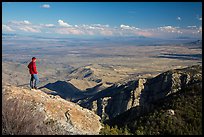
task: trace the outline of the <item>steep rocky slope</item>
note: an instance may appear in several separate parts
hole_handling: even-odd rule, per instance
[[[108,134],[125,134],[120,132],[123,131],[129,131],[124,133],[126,134],[143,135],[202,135],[202,82],[192,84],[162,99],[160,99],[153,103],[155,108],[148,112],[144,111],[137,116],[139,107],[134,107],[110,120],[105,121],[106,125],[104,127],[101,131],[101,134],[110,135]],[[110,126],[112,128],[110,131]]]
[[[116,84],[96,94],[92,97],[87,98],[77,101],[80,105],[89,109],[96,113],[104,119],[111,119],[133,107],[139,106],[141,108],[146,111],[149,111],[155,107],[152,104],[158,100],[168,96],[180,90],[189,85],[203,81],[202,80],[202,66],[197,65],[181,69],[170,70],[166,72],[162,73],[157,76],[153,78],[146,79],[142,78],[137,80],[130,81],[126,83],[120,84]],[[139,109],[138,112],[139,114]]]
[[[5,134],[52,134],[50,135],[57,134],[69,135],[84,134],[98,134],[101,128],[100,117],[95,114],[91,111],[87,109],[83,108],[76,104],[72,102],[67,101],[63,99],[58,96],[49,95],[39,90],[33,90],[25,89],[20,87],[16,87],[8,85],[3,85],[2,90],[3,90],[2,95],[2,129],[3,129],[2,133]]]

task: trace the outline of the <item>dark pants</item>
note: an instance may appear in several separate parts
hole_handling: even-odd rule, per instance
[[[32,88],[37,87],[37,85],[39,81],[37,74],[33,74],[31,75],[30,84],[31,89]]]

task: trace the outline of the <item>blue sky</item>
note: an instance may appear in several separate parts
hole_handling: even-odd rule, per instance
[[[84,37],[107,36],[105,37],[118,36],[135,36],[158,37],[168,38],[180,36],[195,37],[202,37],[202,2],[7,2],[2,4],[2,25],[3,33],[32,34],[45,36],[49,36],[70,37],[68,36]]]

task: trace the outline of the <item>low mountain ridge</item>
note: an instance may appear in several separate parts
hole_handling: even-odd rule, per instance
[[[101,83],[102,83],[102,79],[97,75],[95,73],[94,69],[92,65],[85,65],[87,66],[83,66],[76,69],[71,72],[70,73],[67,77],[66,79],[72,84],[76,86],[76,87],[82,91],[86,91],[88,88],[92,88]],[[101,88],[103,88],[102,86]]]

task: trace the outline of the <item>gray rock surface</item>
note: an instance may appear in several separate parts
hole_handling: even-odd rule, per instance
[[[87,134],[92,135],[98,134],[101,128],[100,117],[93,112],[87,109],[81,107],[73,102],[67,101],[58,96],[49,95],[39,90],[31,90],[19,87],[12,86],[8,85],[3,85],[2,90],[3,90],[2,95],[2,103],[3,101],[2,110],[2,126],[4,130],[4,134],[15,134],[13,135],[22,134],[27,135],[31,134],[34,135],[38,134],[47,135],[45,134],[52,135],[70,135]]]

